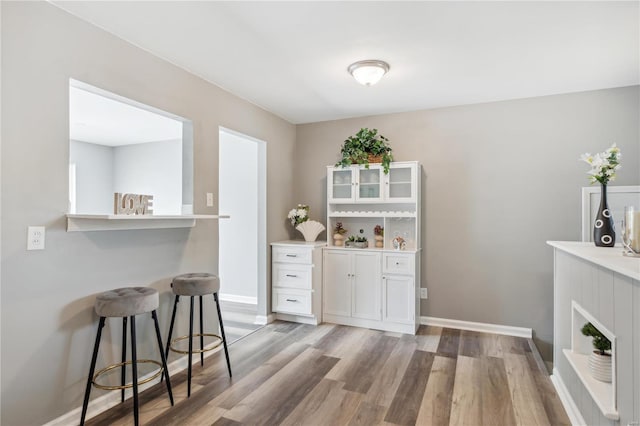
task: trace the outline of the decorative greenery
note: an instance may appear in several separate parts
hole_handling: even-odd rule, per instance
[[[610,340],[603,335],[598,329],[589,322],[582,327],[581,331],[583,335],[592,337],[593,339],[592,343],[594,348],[599,351],[600,355],[605,355],[605,351],[611,350],[611,344]]]
[[[604,152],[593,155],[586,153],[581,156],[579,159],[591,165],[591,169],[587,172],[591,184],[598,182],[605,185],[610,181],[614,181],[616,176],[616,171],[621,168],[619,161],[621,154],[620,150],[615,143]]]
[[[343,226],[342,222],[337,222],[335,227],[334,230],[334,234],[338,234],[342,235],[346,233],[347,231]]]
[[[298,204],[296,208],[290,210],[287,217],[290,221],[292,226],[296,226],[299,224],[309,220],[309,205]]]
[[[379,225],[376,225],[374,228],[374,234],[377,236],[383,236],[384,234],[384,228]]]
[[[347,241],[350,242],[366,242],[368,241],[366,237],[362,236],[362,237],[359,236],[357,237],[353,235],[349,237]]]
[[[389,166],[391,161],[393,161],[392,150],[388,143],[389,139],[378,133],[377,129],[362,128],[354,135],[346,139],[341,149],[342,158],[335,166],[347,167],[353,164],[364,164],[366,168],[369,168],[369,154],[376,156],[382,156],[382,164],[385,174],[389,174]]]

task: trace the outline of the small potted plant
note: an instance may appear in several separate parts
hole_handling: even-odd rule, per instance
[[[607,352],[611,350],[611,341],[605,336],[594,326],[589,322],[582,327],[581,331],[584,336],[592,337],[592,343],[595,350],[593,350],[589,358],[589,368],[592,376],[597,380],[609,383],[611,382],[611,352]]]
[[[347,231],[343,226],[342,222],[337,222],[333,232],[334,246],[344,246],[344,239],[345,239],[344,235]]]
[[[374,232],[375,238],[374,236],[375,242],[375,247],[378,248],[383,248],[384,244],[384,228],[377,224],[374,228]]]
[[[352,235],[347,239],[346,246],[348,247],[363,248],[367,248],[368,246],[368,241],[366,237],[362,236],[357,236]]]
[[[388,143],[389,139],[379,134],[377,129],[361,128],[355,135],[347,138],[341,148],[342,159],[336,163],[336,167],[340,166],[347,167],[353,164],[364,164],[366,168],[369,168],[369,163],[382,163],[385,175],[389,173],[390,162],[393,161],[392,150]]]

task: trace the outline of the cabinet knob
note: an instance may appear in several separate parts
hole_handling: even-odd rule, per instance
[[[293,277],[294,278],[298,276],[296,275],[290,274],[286,274],[287,277]]]
[[[294,257],[294,258],[298,256],[295,254],[286,254],[286,257]]]
[[[291,302],[298,302],[298,300],[296,299],[286,299],[286,301]]]

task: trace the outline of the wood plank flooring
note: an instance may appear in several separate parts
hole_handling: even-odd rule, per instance
[[[528,339],[443,328],[421,326],[416,336],[328,324],[313,326],[276,321],[229,346],[234,378],[229,380],[222,353],[216,353],[205,360],[205,366],[194,365],[191,397],[186,399],[186,371],[172,377],[175,405],[171,408],[163,384],[156,385],[139,395],[141,424],[158,425],[444,425],[570,425],[569,421],[532,342]],[[133,425],[132,401],[128,400],[86,422],[90,426]]]

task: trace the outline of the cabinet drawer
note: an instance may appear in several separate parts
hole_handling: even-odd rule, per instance
[[[312,252],[309,248],[287,247],[273,247],[272,254],[272,261],[275,262],[297,263],[302,264],[312,264]]]
[[[292,264],[284,263],[274,263],[272,273],[272,285],[275,287],[282,287],[306,289],[312,290],[312,270],[313,266],[309,265]]]
[[[311,291],[282,289],[273,289],[273,312],[312,315],[311,302],[312,295]]]
[[[415,273],[414,262],[414,255],[403,254],[387,253],[383,253],[383,272],[387,273],[408,274],[412,275]]]

